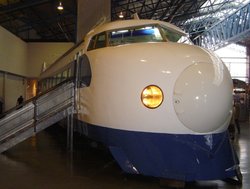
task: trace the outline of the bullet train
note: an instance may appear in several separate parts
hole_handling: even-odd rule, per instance
[[[231,77],[226,67],[216,55],[209,51],[198,46],[192,45],[184,31],[170,23],[154,20],[138,20],[115,21],[103,24],[96,27],[87,34],[84,40],[76,45],[61,57],[45,71],[41,75],[39,81],[39,90],[44,91],[65,80],[74,78],[77,85],[76,97],[77,117],[76,130],[90,138],[103,143],[109,150],[124,172],[134,174],[185,181],[208,180],[231,178],[236,176],[239,169],[239,161],[230,143],[227,130],[232,114],[232,92],[233,86]]]

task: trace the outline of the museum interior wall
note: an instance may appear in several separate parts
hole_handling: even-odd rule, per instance
[[[27,43],[22,40],[6,30],[0,26],[0,87],[0,105],[1,103],[5,104],[1,108],[5,111],[15,106],[17,98],[21,95],[23,95],[25,99],[31,98],[35,87],[33,84],[36,79],[39,75],[42,69],[44,63],[48,66],[59,57],[63,54],[75,44],[71,43]],[[34,86],[31,88],[29,87]],[[32,85],[29,84],[32,83]]]
[[[0,42],[1,40],[0,47],[0,70],[21,75],[27,75],[27,69],[26,65],[27,59],[27,43],[26,43],[17,37],[0,26]]]
[[[74,43],[65,43],[61,42],[59,43],[28,43],[28,61],[27,65],[28,69],[27,72],[29,77],[38,77],[40,74],[42,70],[43,65],[44,63],[47,67],[52,64],[55,60],[72,47],[73,47]]]
[[[0,115],[3,111],[3,90],[0,88]],[[0,87],[2,86],[3,86],[3,73],[0,72]]]

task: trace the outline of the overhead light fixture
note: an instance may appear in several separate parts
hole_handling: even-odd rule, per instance
[[[119,15],[119,18],[122,18],[120,19],[124,18],[123,12],[121,11]]]
[[[56,8],[61,11],[64,9],[60,0],[58,7]]]

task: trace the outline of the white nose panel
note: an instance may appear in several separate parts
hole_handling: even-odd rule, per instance
[[[231,78],[228,72],[222,64],[196,63],[186,68],[181,74],[177,80],[175,84],[174,93],[174,97],[173,101],[175,110],[179,120],[188,128],[195,132],[201,133],[205,133],[213,131],[219,128],[228,120],[231,115],[230,111],[232,106],[232,85]]]

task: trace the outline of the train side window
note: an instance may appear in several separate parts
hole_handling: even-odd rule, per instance
[[[72,68],[69,68],[68,71],[68,79],[70,79],[73,75],[73,73]]]
[[[62,73],[59,73],[58,76],[58,83],[61,83],[62,81]]]
[[[78,73],[79,73],[78,77],[79,83],[79,87],[83,87],[88,86],[90,85],[91,81],[92,74],[90,64],[88,57],[84,54],[84,55],[80,57],[79,64],[78,70],[79,69]]]
[[[47,88],[46,84],[46,80],[42,80],[41,82],[42,86],[40,90],[43,91],[45,91]]]
[[[62,72],[59,73],[59,77],[58,80],[60,84],[63,80],[62,77]]]
[[[53,86],[53,77],[50,77],[50,87],[48,88],[52,88]]]
[[[45,79],[44,84],[45,82],[44,87],[45,85],[44,92],[46,89],[47,91],[49,87],[48,84],[48,79]]]
[[[67,79],[68,75],[67,77],[67,70],[65,70],[62,75],[62,79],[63,81]]]
[[[59,80],[58,75],[55,75],[54,77],[55,81],[54,82],[54,86],[57,85]]]
[[[48,78],[47,81],[47,90],[50,89],[51,85],[50,82],[50,78]]]
[[[54,79],[53,84],[53,86],[57,85],[57,75],[55,75],[53,79]]]
[[[51,78],[48,78],[47,81],[48,86],[47,84],[49,90],[51,87]]]
[[[48,79],[45,79],[45,86],[46,86],[45,90],[48,90],[49,86]]]
[[[58,77],[54,76],[52,78],[53,81],[52,84],[53,82],[52,86],[53,88],[56,84],[56,78]]]

